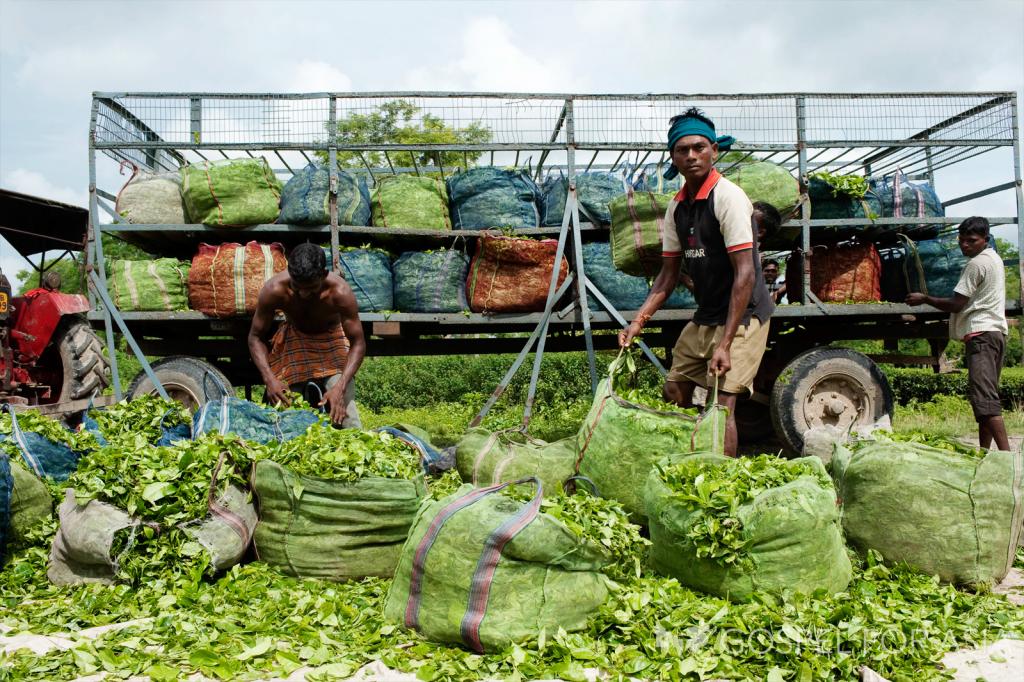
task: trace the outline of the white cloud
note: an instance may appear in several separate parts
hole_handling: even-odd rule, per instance
[[[322,61],[302,60],[295,65],[288,73],[286,91],[302,93],[307,92],[339,92],[350,91],[352,87],[351,79],[344,73],[333,65]]]
[[[77,191],[71,188],[54,184],[41,173],[23,168],[18,168],[3,175],[0,184],[3,188],[22,193],[53,200],[59,201],[84,208],[88,206],[88,194],[84,191]]]
[[[460,56],[448,64],[418,67],[410,71],[406,79],[409,87],[416,89],[439,89],[524,92],[547,92],[565,90],[571,87],[581,88],[580,80],[573,77],[566,65],[566,60],[548,47],[537,51],[545,53],[539,58],[521,48],[520,36],[513,35],[507,24],[496,17],[483,17],[470,20],[462,34]]]

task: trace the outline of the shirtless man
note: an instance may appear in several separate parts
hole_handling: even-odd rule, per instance
[[[267,281],[261,290],[248,337],[248,345],[252,358],[266,385],[266,397],[271,402],[289,404],[288,389],[301,393],[309,382],[316,383],[324,394],[319,406],[327,405],[332,423],[347,428],[360,428],[361,424],[355,402],[354,378],[364,357],[366,346],[355,297],[345,280],[327,270],[324,250],[317,245],[305,243],[296,247],[290,255],[287,271],[279,273]],[[285,318],[268,342],[276,310],[282,311]]]

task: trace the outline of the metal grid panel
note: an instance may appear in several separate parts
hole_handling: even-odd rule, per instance
[[[697,107],[713,120],[719,133],[733,135],[741,144],[749,146],[770,145],[796,145],[795,99],[788,97],[769,97],[717,98],[713,95],[689,97],[670,97],[638,96],[634,98],[588,97],[574,100],[575,139],[582,148],[591,145],[645,145],[655,147],[664,147],[669,118],[684,112],[691,107]]]

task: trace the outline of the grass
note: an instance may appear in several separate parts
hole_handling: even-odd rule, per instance
[[[977,437],[977,426],[968,401],[961,396],[939,395],[927,402],[912,401],[906,405],[896,405],[893,417],[894,430],[898,432],[911,431],[922,431],[948,437]],[[1024,436],[1024,409],[1006,410],[1003,415],[1008,434],[1012,436]]]

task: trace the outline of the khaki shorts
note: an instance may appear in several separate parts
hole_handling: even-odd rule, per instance
[[[677,382],[692,382],[707,389],[714,376],[709,374],[709,361],[724,332],[724,326],[708,326],[691,323],[684,328],[673,350],[672,365],[666,381]],[[766,347],[770,323],[763,324],[755,317],[751,317],[749,324],[739,327],[730,348],[731,369],[719,381],[719,390],[726,393],[749,394],[752,390],[752,385]]]

